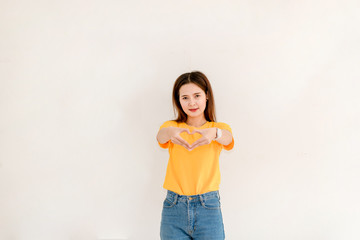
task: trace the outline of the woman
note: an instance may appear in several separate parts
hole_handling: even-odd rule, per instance
[[[183,74],[177,78],[174,84],[172,98],[173,104],[178,114],[177,119],[164,122],[160,127],[157,138],[160,147],[169,149],[169,159],[163,188],[167,189],[167,194],[163,204],[160,234],[162,240],[178,239],[215,240],[225,239],[225,233],[221,210],[219,187],[220,181],[219,156],[222,149],[230,150],[235,146],[231,128],[227,123],[216,122],[214,97],[210,83],[202,72],[196,71]]]

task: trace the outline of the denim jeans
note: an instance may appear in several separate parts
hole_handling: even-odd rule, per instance
[[[219,190],[209,192],[197,195],[180,195],[169,190],[163,203],[160,233],[161,240],[224,240],[225,238],[224,226],[222,216]]]

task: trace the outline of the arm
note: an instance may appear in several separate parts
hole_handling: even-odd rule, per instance
[[[169,127],[165,127],[165,128],[160,129],[158,133],[156,138],[159,143],[162,144],[163,144],[169,141],[170,140]]]
[[[169,141],[170,141],[174,144],[177,144],[183,146],[189,150],[190,146],[188,142],[183,139],[180,135],[180,133],[184,132],[190,133],[189,129],[185,128],[171,127],[164,127],[159,130],[157,137],[156,137],[159,144],[162,148],[168,148],[170,143]]]
[[[223,129],[221,129],[222,133],[222,134],[221,138],[217,139],[216,141],[223,145],[229,145],[232,141],[233,137],[230,131]]]

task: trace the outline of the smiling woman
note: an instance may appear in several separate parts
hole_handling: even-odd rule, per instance
[[[157,136],[157,140],[161,148],[168,148],[170,155],[163,187],[168,191],[163,206],[160,233],[161,239],[181,239],[186,237],[190,239],[225,239],[225,234],[221,211],[219,190],[220,178],[219,157],[222,149],[231,150],[234,145],[234,140],[230,126],[226,123],[216,122],[214,99],[210,83],[205,75],[198,71],[185,73],[178,77],[174,84],[173,93],[173,104],[178,114],[177,119],[166,121],[161,125]]]
[[[206,107],[206,103],[207,99],[205,92],[199,87],[196,84],[192,83],[187,83],[189,84],[182,85],[179,90],[180,92],[180,103],[183,110],[187,115],[187,124],[196,126],[197,125],[201,125],[206,121],[205,117],[203,113]]]
[[[173,105],[176,110],[178,114],[177,122],[185,122],[189,125],[194,126],[201,126],[206,120],[211,121],[216,121],[215,111],[215,107],[212,89],[210,82],[204,74],[198,71],[186,73],[178,77],[174,84],[172,97]],[[190,111],[190,109],[195,109],[195,111]]]

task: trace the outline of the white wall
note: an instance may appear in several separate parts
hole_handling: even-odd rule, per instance
[[[359,94],[360,32],[359,1],[322,0],[290,1],[216,1],[212,0],[184,1],[84,1],[0,1],[0,240],[26,240],[159,239],[162,202],[167,192],[162,188],[169,153],[158,146],[155,138],[159,127],[163,122],[174,117],[171,102],[171,91],[175,79],[184,72],[198,69],[207,75],[214,89],[218,120],[232,126],[236,146],[229,152],[223,151],[220,158],[222,178],[220,189],[226,236],[228,240],[304,240],[353,240],[360,238],[359,175],[360,163],[359,136],[360,99]]]

